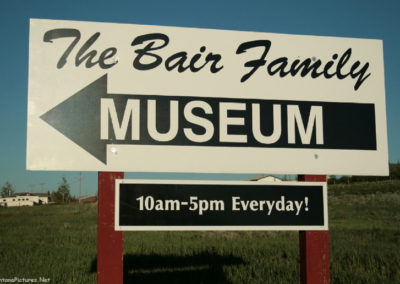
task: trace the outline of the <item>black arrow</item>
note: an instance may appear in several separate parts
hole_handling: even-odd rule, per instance
[[[43,120],[103,163],[107,164],[107,144],[114,144],[204,146],[275,148],[351,149],[364,150],[376,150],[375,113],[374,104],[318,102],[242,99],[178,96],[107,94],[107,73],[41,116]],[[109,98],[113,99],[119,123],[123,120],[126,104],[128,99],[140,100],[140,140],[131,140],[131,118],[124,139],[116,139],[115,133],[110,133],[109,139],[101,139],[101,98]],[[307,125],[307,119],[311,106],[316,105],[323,107],[323,126],[324,144],[316,144],[315,133],[309,144],[302,144],[298,131],[296,135],[296,143],[288,144],[287,114],[286,109],[288,105],[297,105],[300,109],[303,116],[304,125]],[[229,133],[235,135],[244,135],[248,138],[246,142],[224,142],[220,140],[219,131],[219,105],[225,102],[246,104],[246,110],[229,114],[233,117],[238,115],[244,118],[245,125],[234,125],[229,129]],[[281,105],[282,111],[282,133],[278,141],[272,144],[263,144],[255,139],[252,132],[252,107],[254,103],[259,104],[262,115],[261,132],[265,135],[269,135],[273,130],[273,123],[272,108],[275,103]],[[185,135],[184,130],[189,128],[198,135],[204,134],[205,130],[202,126],[189,122],[184,115],[184,108],[189,102],[202,100],[212,108],[212,112],[207,114],[200,108],[192,110],[196,116],[205,118],[213,124],[214,134],[209,140],[201,143],[192,141]],[[171,141],[161,142],[151,137],[147,128],[148,116],[148,109],[147,102],[154,99],[157,103],[156,111],[157,123],[156,130],[163,134],[170,129],[170,101],[178,101],[178,131]],[[109,120],[109,130],[112,127]]]
[[[101,98],[107,97],[107,74],[106,74],[82,89],[72,96],[41,116],[41,118],[68,138],[91,154],[106,165],[107,158],[106,148],[109,141],[100,139],[100,108]]]

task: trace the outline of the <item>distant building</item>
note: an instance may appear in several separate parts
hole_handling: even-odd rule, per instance
[[[264,176],[259,176],[253,177],[248,179],[248,181],[261,181],[265,182],[263,181],[270,182],[282,182],[282,179],[279,178],[271,175],[266,175]]]
[[[47,194],[21,193],[17,193],[17,194],[7,197],[1,197],[0,200],[0,206],[3,207],[10,207],[29,206],[47,204],[49,203],[49,198]]]
[[[96,202],[97,200],[97,196],[86,196],[88,197],[83,197],[79,199],[79,203],[87,203]]]

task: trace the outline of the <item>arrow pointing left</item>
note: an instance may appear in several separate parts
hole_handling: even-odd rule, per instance
[[[40,117],[42,119],[75,143],[91,154],[106,165],[107,156],[106,149],[108,141],[99,139],[100,135],[100,110],[101,98],[107,97],[107,73],[98,79],[82,89],[72,96],[47,112]]]
[[[107,164],[107,144],[132,145],[147,145],[158,146],[162,145],[208,147],[282,148],[293,148],[357,150],[376,150],[375,115],[374,105],[370,104],[270,100],[180,96],[125,94],[107,94],[107,74],[105,74],[41,116],[43,120],[104,164]],[[313,108],[320,110],[320,115],[311,115]],[[271,141],[260,138],[271,137],[276,132],[276,137]],[[303,136],[297,128],[302,129]],[[132,151],[139,151],[137,147]],[[108,131],[112,126],[113,131]]]

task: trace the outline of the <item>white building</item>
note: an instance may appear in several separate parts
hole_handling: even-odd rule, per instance
[[[250,181],[255,181],[272,182],[280,182],[283,180],[279,178],[271,175],[268,175],[264,176],[258,176],[247,179]]]
[[[14,195],[9,197],[1,197],[0,200],[0,206],[3,207],[11,207],[26,206],[30,206],[43,204],[47,204],[49,203],[49,199],[47,195],[48,194],[42,194],[22,193],[18,193]]]

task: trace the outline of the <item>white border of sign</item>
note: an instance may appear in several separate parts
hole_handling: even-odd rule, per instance
[[[326,182],[272,182],[236,181],[213,181],[179,180],[152,180],[130,179],[115,179],[115,230],[118,231],[292,231],[315,230],[328,230],[328,207],[327,184]],[[132,183],[151,184],[197,184],[220,185],[261,185],[277,185],[300,186],[322,186],[323,190],[324,226],[119,226],[119,193],[120,185],[125,183],[132,184]]]
[[[27,143],[27,170],[170,172],[304,174],[350,175],[388,175],[388,158],[383,53],[383,44],[382,40],[281,34],[192,28],[40,19],[30,19]],[[136,95],[134,94],[165,96],[232,99],[246,99],[373,104],[375,111],[376,150],[357,150],[313,148],[297,148],[205,146],[149,145],[108,144],[103,151],[107,156],[106,164],[99,160],[86,148],[40,117],[71,98],[92,83],[107,75],[107,94]],[[308,74],[304,78],[299,75],[281,77],[277,74],[269,75],[266,65],[283,58],[289,59],[287,69],[296,59],[321,61],[321,70],[330,62],[334,65],[329,72],[334,73],[341,69],[346,78],[340,80],[336,75],[330,79],[320,76],[314,79]],[[144,47],[148,42],[142,43],[138,36],[161,33],[169,37],[169,45],[153,52],[163,58],[163,64],[150,70],[143,71],[134,66],[138,50]],[[199,72],[186,71],[179,73],[176,67],[168,71],[164,65],[167,58],[180,52],[187,52],[186,65],[195,54],[202,55],[199,67],[209,53],[221,55],[222,60],[216,65],[224,68],[212,74],[209,63]],[[261,40],[272,42],[265,59],[268,63],[262,66],[244,83],[240,79],[252,69],[245,64],[261,57],[263,47],[250,48],[244,52],[237,52],[242,44]],[[86,41],[98,32],[100,36],[84,54],[97,50],[96,61],[102,53],[107,58],[106,63],[114,66],[104,70],[97,64],[91,67],[85,67],[85,56],[79,52]],[[44,40],[44,35],[55,29],[73,29],[79,31],[80,39],[61,68],[57,68],[57,63],[75,38],[70,36],[59,38],[54,34]],[[358,61],[360,66],[368,63],[370,76],[364,80],[358,90],[354,90],[356,81],[347,74]],[[77,110],[67,112],[58,121],[69,122],[69,115],[77,118],[84,126],[86,122]],[[75,131],[80,134],[93,133],[93,129],[86,126],[85,130]],[[118,50],[112,59],[106,51],[112,47]],[[94,141],[94,137],[87,137],[84,141]],[[229,124],[243,125],[241,121]],[[350,49],[351,55],[343,56]]]

